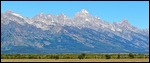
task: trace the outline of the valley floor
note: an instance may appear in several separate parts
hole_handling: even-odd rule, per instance
[[[1,62],[149,62],[149,59],[81,59],[83,60],[77,59],[55,59],[57,60],[53,59],[1,59]]]

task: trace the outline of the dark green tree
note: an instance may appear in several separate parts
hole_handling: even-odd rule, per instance
[[[86,55],[87,54],[83,53],[79,55],[78,58],[79,59],[84,59]]]
[[[84,53],[80,54],[84,57],[87,55]]]
[[[56,55],[55,54],[54,59],[59,59],[59,57],[60,56]]]
[[[129,58],[134,58],[134,54],[130,53],[129,54]]]
[[[117,59],[120,59],[120,54],[118,54]]]
[[[79,54],[78,59],[83,59],[84,58],[81,54],[80,56]]]
[[[110,59],[111,57],[111,56],[107,54],[105,55],[106,59]]]

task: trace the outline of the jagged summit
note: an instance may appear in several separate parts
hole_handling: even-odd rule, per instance
[[[81,12],[84,13],[88,13],[88,11],[84,9],[82,9]]]
[[[63,13],[62,12],[59,16],[66,18],[68,17]]]
[[[123,26],[132,26],[128,21],[127,19],[123,19],[119,24]]]
[[[33,17],[42,17],[47,15],[43,13],[40,13],[35,16]]]
[[[43,13],[41,13],[37,15],[41,16],[44,16],[46,14]]]
[[[128,20],[126,19],[124,19],[120,22],[123,23],[128,23],[129,24]]]
[[[89,13],[87,10],[83,9],[81,11],[76,14],[88,15]]]
[[[5,11],[5,13],[13,13],[13,11],[12,10],[9,10]]]
[[[82,9],[82,10],[76,13],[74,17],[84,17],[82,18],[86,17],[89,17],[90,15],[88,11],[84,9]]]

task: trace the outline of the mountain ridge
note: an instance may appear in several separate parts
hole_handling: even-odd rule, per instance
[[[73,52],[80,53],[78,52],[88,51],[92,53],[109,52],[109,53],[114,52],[123,52],[121,53],[128,52],[136,52],[140,53],[149,52],[149,29],[145,29],[143,30],[136,27],[132,25],[126,20],[124,20],[120,22],[115,22],[111,24],[111,23],[103,21],[97,17],[94,17],[89,14],[89,12],[84,9],[76,13],[75,15],[72,19],[66,16],[65,14],[55,15],[41,13],[32,18],[25,18],[18,14],[11,11],[10,10],[5,13],[1,13],[1,35],[1,42],[1,46],[2,52],[6,53],[11,53],[12,51],[15,53],[21,53],[25,52],[28,53],[32,53],[30,47],[33,48],[34,54],[36,50],[37,51],[41,51],[36,53],[42,53],[42,51],[45,51],[44,53],[58,53]],[[19,50],[24,49],[28,50],[28,52]]]

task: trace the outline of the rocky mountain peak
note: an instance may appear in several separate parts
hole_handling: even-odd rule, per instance
[[[63,13],[62,13],[58,16],[60,17],[67,18],[67,16]]]
[[[87,10],[83,9],[81,11],[76,13],[75,16],[76,17],[86,17],[90,16],[89,12]]]
[[[11,10],[7,10],[5,13],[11,14],[9,13],[15,13]]]
[[[129,24],[128,20],[124,19],[121,21],[121,24]]]
[[[84,13],[88,13],[88,11],[84,9],[83,9],[79,12]]]

